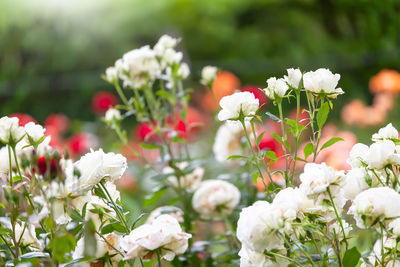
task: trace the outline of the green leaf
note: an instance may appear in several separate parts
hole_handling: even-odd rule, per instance
[[[281,144],[283,144],[282,137],[276,133],[274,132],[270,132],[270,133],[274,139],[280,143]]]
[[[131,228],[132,226],[132,228],[135,227],[135,226],[139,220],[140,221],[146,214],[147,213],[141,213],[135,220],[132,224]]]
[[[256,141],[257,145],[259,145],[263,137],[266,132],[265,131],[263,132],[258,136]]]
[[[324,146],[321,147],[321,151],[322,150],[334,144],[339,141],[343,141],[343,139],[339,137],[334,137],[332,138],[322,145]]]
[[[22,255],[21,254],[21,258],[25,259],[40,258],[48,258],[49,256],[49,254],[48,253],[38,252],[28,252],[30,253],[26,253]]]
[[[144,206],[149,206],[154,204],[161,198],[164,193],[164,189],[166,189],[166,187],[160,187],[162,188],[157,188],[152,194],[144,198],[143,202]]]
[[[96,247],[97,249],[96,242],[95,233],[96,229],[94,224],[92,220],[90,220],[86,222],[84,232],[84,245],[85,243],[84,254],[86,256],[94,256],[96,253]]]
[[[140,146],[146,149],[150,149],[149,150],[153,149],[157,149],[161,150],[162,148],[163,147],[158,145],[145,143],[140,143]]]
[[[94,190],[94,194],[99,197],[104,199],[108,199],[107,198],[104,192],[103,191],[100,187],[95,187]]]
[[[317,124],[319,129],[323,129],[322,128],[326,122],[329,112],[329,104],[330,103],[326,102],[319,108],[317,115],[316,116]]]
[[[23,180],[23,177],[19,176],[14,176],[13,175],[12,180],[13,183],[18,181]]]
[[[115,222],[108,224],[103,227],[102,226],[101,232],[103,235],[108,234],[114,231],[120,232],[121,233],[125,233],[126,231],[125,227],[120,223],[121,222],[116,221]]]
[[[84,220],[84,219],[79,212],[75,209],[71,212],[70,216],[72,219],[72,220],[80,222],[83,222]]]
[[[270,151],[266,151],[265,153],[265,157],[272,160],[276,160],[277,158],[277,157],[274,151],[268,150]]]
[[[343,266],[346,267],[355,267],[358,263],[360,259],[361,255],[359,251],[358,251],[356,247],[354,247],[352,248],[347,250],[343,258]]]
[[[312,143],[308,143],[304,148],[304,159],[306,160],[314,151],[314,147]]]
[[[76,244],[76,240],[75,240],[74,236],[67,232],[60,231],[55,233],[55,235],[51,240],[50,238],[49,248],[51,248],[52,253],[52,257],[56,259],[61,263],[67,262],[69,260],[65,255],[75,248]]]
[[[226,159],[228,160],[235,159],[244,158],[248,158],[246,156],[238,155],[231,155],[233,156],[230,156]]]
[[[261,176],[257,173],[253,173],[252,175],[252,179],[254,184],[257,184],[257,179]]]
[[[269,112],[266,112],[265,114],[274,121],[280,123],[281,121],[281,119]]]

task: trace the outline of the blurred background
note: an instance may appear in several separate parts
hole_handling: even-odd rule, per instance
[[[63,113],[72,119],[92,120],[96,117],[92,111],[91,102],[95,92],[113,90],[110,86],[100,78],[106,67],[110,66],[125,52],[145,44],[154,44],[161,35],[166,33],[183,38],[181,46],[192,69],[192,79],[198,79],[202,66],[208,64],[218,66],[237,75],[243,84],[254,84],[264,88],[266,79],[271,75],[282,76],[287,67],[299,67],[304,71],[325,67],[342,75],[340,85],[347,94],[338,103],[341,107],[354,98],[361,99],[365,105],[371,105],[373,100],[368,84],[371,77],[383,69],[400,70],[400,0],[369,1],[365,0],[213,0],[46,0],[1,0],[0,5],[0,114],[4,115],[17,112],[28,113],[41,122],[51,113]],[[339,119],[340,109],[335,116]]]

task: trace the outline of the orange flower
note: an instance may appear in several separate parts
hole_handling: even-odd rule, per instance
[[[386,92],[395,93],[400,92],[400,74],[396,71],[392,70],[384,69],[370,79],[369,86],[372,93]]]

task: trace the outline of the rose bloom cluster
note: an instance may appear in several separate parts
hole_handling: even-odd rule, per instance
[[[390,123],[372,136],[373,144],[369,147],[363,144],[355,144],[347,162],[353,167],[348,173],[333,170],[325,164],[307,163],[304,168],[304,172],[299,176],[300,182],[299,187],[282,189],[275,197],[271,204],[265,201],[258,201],[251,206],[243,209],[238,222],[237,237],[242,243],[242,248],[239,254],[241,258],[241,266],[287,266],[290,262],[276,256],[276,252],[282,255],[286,255],[285,238],[289,237],[296,239],[304,233],[305,229],[298,225],[300,221],[305,221],[314,216],[318,219],[311,222],[329,226],[325,228],[326,235],[339,234],[341,240],[349,235],[350,231],[356,227],[364,229],[376,228],[379,232],[384,231],[385,249],[383,253],[391,254],[398,250],[395,240],[400,235],[400,209],[398,205],[400,200],[398,174],[396,170],[400,167],[398,132]],[[368,258],[370,263],[379,262],[382,257],[381,240],[378,239],[371,254]],[[398,260],[389,256],[385,256],[385,264],[400,264]],[[343,219],[345,213],[355,219],[356,225],[351,225]],[[345,203],[350,203],[350,207],[345,210]],[[337,214],[342,218],[339,226]],[[268,254],[271,250],[275,254]],[[370,266],[367,262],[364,266]],[[390,243],[390,247],[385,245]]]
[[[186,79],[190,75],[190,70],[187,64],[183,62],[182,63],[183,53],[175,50],[180,40],[164,34],[155,45],[152,49],[148,45],[140,48],[132,50],[124,54],[121,59],[116,61],[114,66],[107,68],[104,77],[105,80],[113,84],[120,79],[122,80],[125,87],[140,89],[151,84],[157,79],[162,79],[167,81],[167,87],[173,87],[173,75],[182,79]],[[209,71],[207,76],[210,76]]]
[[[297,243],[310,235],[310,226],[329,240],[346,244],[352,230],[357,228],[366,229],[375,229],[382,235],[377,240],[374,248],[362,265],[371,266],[368,264],[396,265],[400,263],[394,255],[397,255],[397,242],[400,226],[400,210],[398,204],[400,200],[398,172],[400,164],[400,146],[399,133],[390,123],[372,136],[373,143],[369,146],[362,144],[354,144],[347,161],[352,168],[348,172],[335,170],[324,163],[305,163],[303,172],[298,176],[298,183],[286,188],[282,188],[270,201],[258,201],[249,207],[243,208],[237,226],[237,237],[242,245],[239,253],[241,266],[288,266],[292,260],[286,257],[289,253],[288,242]],[[337,86],[340,76],[327,69],[320,69],[302,74],[299,69],[287,69],[288,75],[279,79],[272,77],[267,80],[268,87],[264,89],[266,96],[278,104],[293,91],[302,91],[317,98],[333,99],[344,92]],[[220,103],[221,109],[218,118],[223,121],[228,120],[217,133],[214,151],[217,159],[225,160],[230,156],[240,153],[240,145],[232,146],[229,136],[233,139],[247,127],[245,122],[253,120],[259,108],[258,100],[244,92],[239,92],[223,98]],[[323,247],[328,255],[336,254],[341,257],[337,251],[333,253],[336,248],[330,250]],[[351,217],[357,224],[351,225],[346,219]],[[221,152],[230,148],[232,153]],[[243,125],[237,125],[235,121],[240,121]]]
[[[92,151],[81,157],[78,161],[74,162],[62,155],[54,148],[49,145],[50,137],[45,136],[45,129],[40,125],[32,122],[21,127],[17,118],[1,117],[0,122],[0,140],[5,146],[0,149],[0,177],[4,193],[3,197],[10,202],[9,195],[16,191],[26,191],[29,207],[21,218],[4,217],[1,223],[11,234],[3,240],[12,246],[21,247],[26,253],[33,252],[37,253],[48,250],[50,236],[43,233],[38,235],[50,217],[58,228],[74,229],[77,223],[89,222],[93,225],[95,242],[87,245],[89,239],[84,232],[76,235],[76,246],[66,253],[73,259],[80,260],[84,264],[86,253],[86,247],[95,244],[95,252],[90,259],[92,263],[106,261],[116,267],[122,259],[127,260],[140,256],[151,255],[155,250],[159,249],[166,260],[172,260],[176,254],[184,253],[188,245],[188,240],[192,235],[183,232],[176,216],[166,215],[159,216],[151,222],[131,230],[102,233],[105,226],[120,223],[115,218],[125,220],[118,216],[125,216],[117,205],[121,205],[120,193],[116,188],[115,182],[123,175],[127,168],[126,158],[119,154],[106,153],[102,150]],[[9,204],[6,200],[2,206],[8,209]],[[194,175],[201,176],[203,171],[199,170]]]

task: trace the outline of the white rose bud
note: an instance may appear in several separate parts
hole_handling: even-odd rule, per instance
[[[217,76],[218,68],[213,66],[206,66],[202,69],[201,76],[201,83],[206,86],[210,86],[213,83]]]
[[[12,143],[16,143],[22,139],[22,138],[25,134],[25,130],[24,128],[19,126],[19,119],[15,117],[10,118],[6,116],[1,118],[0,119],[0,141],[6,144]]]
[[[106,122],[111,122],[115,120],[121,120],[122,118],[121,114],[119,110],[114,108],[109,108],[106,113],[104,118]]]
[[[288,75],[286,76],[285,74],[284,79],[290,86],[291,86],[296,89],[300,88],[299,87],[299,84],[301,80],[302,76],[302,74],[300,70],[299,69],[289,68],[291,69],[287,69],[287,71]]]
[[[33,143],[37,144],[38,143],[44,139],[44,136],[45,130],[41,125],[33,123],[34,122],[28,122],[24,127],[25,130],[27,135],[26,134],[26,139],[27,143]]]
[[[277,100],[285,96],[286,93],[289,88],[287,84],[284,79],[277,79],[274,77],[272,77],[267,80],[268,87],[264,89],[265,92],[268,98],[269,98],[272,100]]]
[[[103,76],[106,81],[110,83],[114,83],[118,78],[118,69],[115,67],[108,67],[105,72],[105,76]]]

